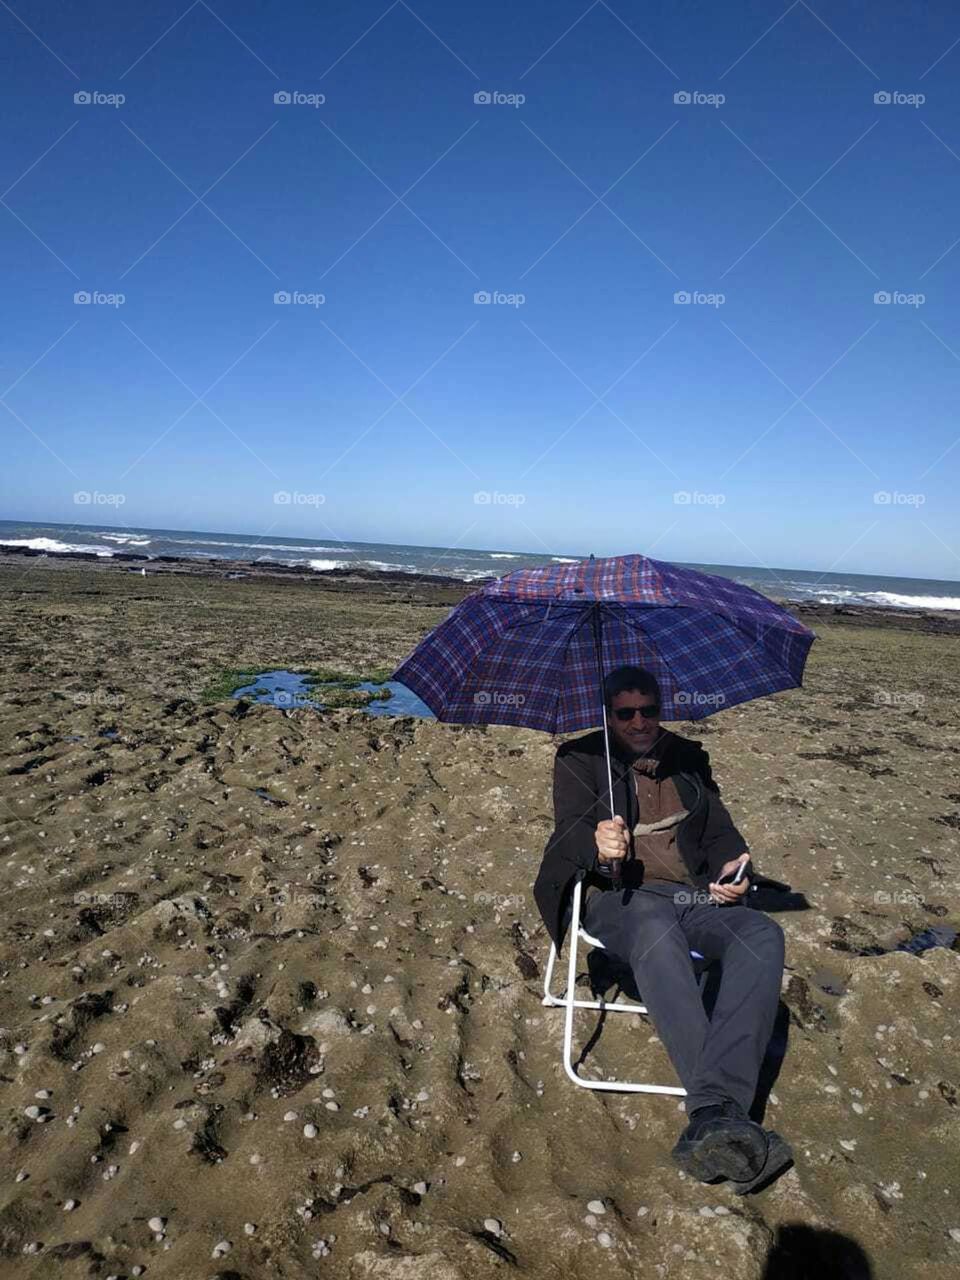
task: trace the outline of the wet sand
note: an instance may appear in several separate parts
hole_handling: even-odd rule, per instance
[[[673,728],[705,741],[726,799],[762,870],[806,895],[811,908],[778,916],[788,936],[783,1018],[788,1043],[766,1116],[794,1144],[798,1166],[767,1191],[746,1199],[681,1178],[667,1156],[683,1119],[676,1099],[577,1091],[560,1067],[562,1013],[540,1005],[547,942],[530,890],[550,824],[551,738],[530,732],[206,700],[225,671],[332,668],[360,673],[394,664],[471,586],[409,580],[188,568],[0,555],[3,765],[0,782],[0,1100],[3,1114],[0,1255],[3,1276],[312,1277],[466,1280],[515,1268],[540,1278],[870,1275],[876,1280],[946,1280],[960,1265],[958,951],[867,955],[932,925],[958,925],[960,814],[960,640],[956,618],[800,611],[817,633],[804,688]],[[675,1083],[663,1050],[645,1019],[607,1019],[597,1039],[587,1013],[577,1027],[587,1075]]]

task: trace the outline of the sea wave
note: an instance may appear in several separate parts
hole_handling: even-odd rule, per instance
[[[68,553],[91,553],[101,557],[109,558],[115,554],[110,549],[93,546],[88,544],[70,544],[46,537],[40,538],[12,540],[0,542],[0,547],[27,547],[38,551]]]
[[[955,610],[960,609],[960,597],[936,596],[915,596],[883,591],[863,593],[863,599],[867,602],[884,606],[936,610]]]
[[[392,571],[417,572],[416,566],[411,564],[404,564],[378,561],[374,560],[365,560],[359,563],[367,567],[383,571]],[[427,570],[423,572],[431,572]]]
[[[553,563],[573,564],[579,561],[575,558],[561,557],[555,556],[551,558]]]
[[[312,559],[308,561],[309,567],[315,571],[320,572],[329,571],[334,569],[350,567],[348,562],[324,559]]]
[[[310,552],[327,552],[331,551],[350,552],[355,549],[344,546],[337,546],[321,545],[317,546],[285,544],[273,544],[263,543],[253,539],[246,541],[231,541],[197,538],[170,538],[165,541],[176,544],[206,546],[233,547],[243,548],[251,551],[262,550],[286,550],[299,552],[304,555]]]
[[[514,553],[489,553],[489,557],[493,559],[515,559],[519,558],[519,555]]]
[[[121,545],[142,546],[147,546],[152,542],[152,538],[141,535],[128,534],[96,533],[96,537],[115,542]]]

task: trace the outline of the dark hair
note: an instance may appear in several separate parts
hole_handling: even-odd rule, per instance
[[[658,682],[652,674],[644,669],[636,666],[622,666],[609,673],[604,680],[604,699],[606,710],[610,710],[615,696],[626,691],[634,691],[653,696],[659,704],[660,698],[660,691]]]

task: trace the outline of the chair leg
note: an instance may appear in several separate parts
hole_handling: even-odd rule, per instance
[[[575,883],[573,893],[573,913],[569,933],[568,981],[564,998],[557,998],[549,991],[556,959],[556,947],[552,944],[545,977],[543,1004],[548,1005],[565,1005],[563,1058],[565,1073],[577,1086],[597,1090],[649,1093],[685,1097],[686,1089],[676,1086],[662,1086],[613,1081],[591,1081],[582,1079],[575,1070],[572,1059],[573,1017],[576,1008],[642,1013],[646,1012],[646,1006],[616,1002],[577,1001],[575,995],[582,887],[579,878]]]

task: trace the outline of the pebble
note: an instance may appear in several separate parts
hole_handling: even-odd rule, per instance
[[[257,1227],[254,1223],[248,1222],[244,1224],[244,1230],[245,1234],[252,1235],[256,1233]]]
[[[310,1139],[316,1138],[318,1131],[317,1127],[311,1123],[306,1123],[303,1128],[303,1136]]]
[[[955,1242],[960,1243],[960,1228],[955,1227],[950,1229],[948,1233],[951,1239]]]
[[[297,1120],[297,1112],[292,1110],[288,1110],[283,1117],[284,1122],[291,1122]]]
[[[262,1155],[258,1153],[253,1153],[249,1158],[249,1163],[253,1165],[258,1165],[262,1163],[263,1159]]]
[[[588,1202],[587,1208],[590,1213],[597,1214],[604,1214],[606,1211],[606,1207],[603,1201],[598,1199],[595,1199]]]
[[[24,1114],[29,1118],[35,1120],[39,1119],[41,1112],[41,1108],[35,1105],[29,1105],[24,1110]]]
[[[69,1199],[62,1205],[64,1212],[71,1212],[77,1208],[79,1202],[75,1199]]]
[[[99,1054],[105,1051],[106,1047],[104,1043],[100,1042],[96,1042],[91,1049],[92,1054]]]
[[[597,1243],[604,1248],[609,1248],[613,1246],[614,1242],[613,1238],[607,1231],[601,1231],[597,1237]]]
[[[325,1105],[327,1110],[334,1111],[339,1111],[340,1107],[340,1104],[334,1101],[328,1101]]]
[[[498,1219],[492,1218],[486,1218],[483,1225],[486,1231],[498,1237],[503,1233],[503,1225]]]
[[[155,1234],[161,1234],[164,1232],[167,1220],[163,1217],[158,1215],[150,1218],[147,1224],[149,1229]]]
[[[412,1185],[412,1190],[417,1194],[421,1196],[426,1195],[428,1191],[428,1184],[422,1180]]]
[[[222,1240],[215,1245],[210,1256],[214,1259],[218,1259],[222,1257],[230,1251],[232,1247],[232,1243],[227,1240]]]

